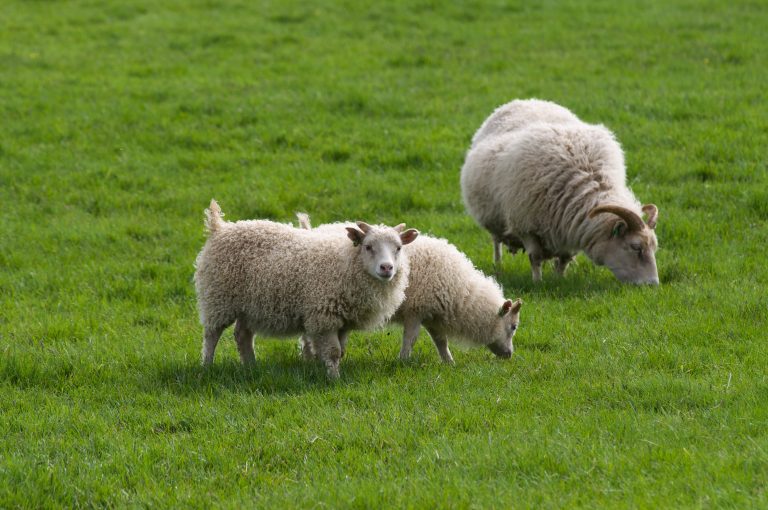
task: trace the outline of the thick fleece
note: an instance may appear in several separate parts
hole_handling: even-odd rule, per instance
[[[568,110],[551,102],[530,99],[513,101],[498,108],[483,124],[474,136],[461,173],[462,194],[468,211],[480,225],[491,232],[494,242],[494,255],[497,263],[501,255],[501,244],[505,244],[513,253],[522,248],[529,252],[535,281],[541,278],[541,262],[549,258],[558,257],[557,270],[562,273],[574,255],[583,250],[595,263],[607,265],[620,280],[638,283],[659,283],[655,262],[656,238],[654,231],[657,209],[652,205],[642,206],[627,186],[624,155],[612,132],[603,126],[584,123]],[[644,212],[648,214],[648,223],[644,224],[640,218]],[[607,242],[615,238],[620,241],[629,234],[633,234],[623,242]],[[592,215],[600,206],[609,206]],[[622,250],[635,253],[619,254]]]

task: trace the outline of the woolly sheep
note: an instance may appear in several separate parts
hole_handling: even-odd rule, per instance
[[[201,322],[204,327],[202,358],[204,366],[212,363],[217,343],[224,329],[235,322],[235,337],[242,362],[247,365],[254,364],[253,335],[290,336],[305,333],[317,338],[319,357],[326,365],[329,377],[338,378],[341,353],[340,343],[351,329],[368,329],[384,323],[396,310],[403,300],[409,272],[408,257],[401,252],[401,245],[411,243],[419,235],[416,229],[404,230],[404,223],[396,227],[374,226],[361,222],[346,228],[346,237],[325,234],[264,220],[225,222],[218,204],[213,200],[206,212],[206,227],[210,237],[196,259],[195,281]]]
[[[509,358],[513,351],[513,337],[517,329],[522,301],[505,299],[499,285],[474,267],[471,261],[454,246],[446,241],[421,234],[415,242],[405,248],[410,264],[409,282],[405,292],[405,299],[395,314],[393,320],[404,325],[404,330],[400,358],[405,360],[409,357],[422,325],[426,328],[444,362],[454,363],[447,341],[449,337],[458,339],[472,345],[485,345],[500,358]],[[342,233],[344,225],[339,224],[317,226],[314,231]],[[302,349],[309,358],[312,354],[313,341],[305,336],[302,340]],[[299,224],[306,229],[311,229],[308,216],[299,213]]]
[[[531,99],[513,101],[496,109],[475,134],[461,172],[461,187],[466,208],[479,224],[492,234],[494,249],[494,263],[500,263],[502,243],[514,254],[521,248],[528,253],[534,282],[541,280],[541,265],[547,259],[556,258],[555,269],[562,276],[576,252],[583,251],[595,264],[607,266],[620,281],[641,284],[659,284],[655,256],[657,240],[654,230],[658,219],[658,209],[654,204],[641,205],[627,186],[623,153],[612,132],[603,126],[584,123],[567,109],[551,102]],[[644,212],[648,216],[645,223],[641,217]]]

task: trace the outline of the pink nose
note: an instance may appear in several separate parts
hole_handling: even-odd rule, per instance
[[[393,269],[393,265],[389,263],[384,263],[380,264],[380,271],[383,272],[391,272]]]

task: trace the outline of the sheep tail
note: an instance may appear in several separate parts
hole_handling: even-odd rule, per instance
[[[209,208],[205,210],[205,219],[204,221],[205,227],[209,235],[214,234],[221,229],[224,223],[222,219],[224,215],[221,210],[215,199],[212,199]]]
[[[311,230],[310,218],[308,214],[299,212],[300,213],[296,213],[296,214],[300,228],[308,230]]]

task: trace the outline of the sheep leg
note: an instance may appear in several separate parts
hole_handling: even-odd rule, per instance
[[[573,260],[574,257],[571,255],[560,255],[555,262],[555,270],[560,276],[564,276],[568,266]]]
[[[498,237],[493,237],[493,259],[494,265],[498,267],[501,263],[502,257],[502,242]]]
[[[421,325],[421,321],[417,318],[407,319],[404,322],[404,327],[401,351],[400,352],[399,356],[401,360],[406,360],[410,357],[414,344],[418,337]]]
[[[531,266],[533,282],[538,282],[542,280],[542,265],[546,258],[540,243],[537,237],[529,234],[523,237],[522,240],[525,249],[528,255]]]
[[[346,351],[346,346],[349,334],[348,330],[341,329],[338,333],[340,347],[341,349],[341,355],[342,359],[345,355]]]
[[[235,324],[234,333],[235,338],[242,363],[246,366],[253,366],[255,363],[255,357],[253,345],[253,332],[247,328],[242,320],[238,319]]]
[[[435,345],[440,355],[443,362],[450,364],[454,364],[454,361],[448,346],[447,337],[441,332],[433,328],[428,327],[427,330]]]
[[[213,362],[215,350],[221,335],[226,327],[226,326],[213,327],[205,326],[204,331],[204,336],[202,350],[202,364],[205,366],[210,366]]]
[[[338,335],[336,331],[315,336],[315,346],[319,358],[326,366],[328,377],[332,379],[339,379],[339,365],[341,357],[341,347]]]
[[[300,341],[301,350],[302,356],[305,361],[312,361],[316,359],[316,355],[312,339],[306,334],[301,336]]]

